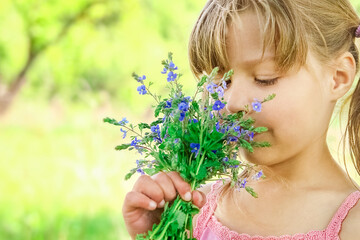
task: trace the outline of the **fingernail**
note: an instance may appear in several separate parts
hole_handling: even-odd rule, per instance
[[[184,195],[184,200],[186,201],[190,201],[191,199],[191,194],[192,193],[188,192]]]
[[[157,206],[156,202],[152,201],[149,203],[149,208],[151,209],[155,209]]]
[[[158,205],[159,208],[163,208],[165,204],[165,202],[163,199]]]

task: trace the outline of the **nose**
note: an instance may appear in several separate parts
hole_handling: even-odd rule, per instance
[[[227,90],[225,94],[225,99],[227,103],[226,106],[226,110],[230,113],[237,113],[242,111],[246,113],[250,110],[250,103],[248,95],[246,90],[242,89],[242,91],[240,91],[240,89],[233,87]],[[245,106],[248,105],[248,108]]]

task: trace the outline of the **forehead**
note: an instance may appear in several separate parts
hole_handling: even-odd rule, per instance
[[[230,66],[234,62],[244,65],[255,64],[262,61],[270,61],[274,60],[275,54],[273,45],[264,46],[264,34],[263,32],[261,18],[259,18],[257,14],[252,11],[246,11],[239,14],[237,18],[235,18],[227,24],[226,39],[226,50]]]

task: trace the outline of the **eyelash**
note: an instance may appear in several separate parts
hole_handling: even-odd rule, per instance
[[[255,78],[256,83],[259,85],[270,86],[276,84],[279,78],[275,78],[266,80],[263,80]],[[231,84],[231,80],[227,80],[226,83],[227,85]]]

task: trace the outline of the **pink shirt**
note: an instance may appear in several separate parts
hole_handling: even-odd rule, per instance
[[[194,230],[194,237],[199,240],[220,240],[224,239],[229,240],[301,240],[339,240],[339,233],[341,229],[341,226],[350,209],[355,206],[355,205],[360,198],[360,191],[356,191],[350,194],[343,202],[328,225],[326,229],[322,230],[314,230],[307,233],[299,233],[294,235],[272,236],[267,237],[257,236],[251,236],[244,233],[240,234],[231,230],[219,222],[213,214],[216,208],[217,197],[222,185],[222,181],[218,181],[211,186],[211,190],[207,197],[207,201],[201,210],[196,222],[196,226]]]

